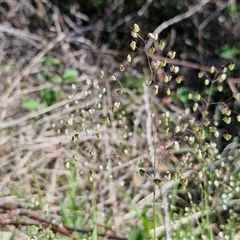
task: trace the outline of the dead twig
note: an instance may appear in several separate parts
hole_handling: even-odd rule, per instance
[[[15,37],[23,39],[31,44],[36,47],[36,42],[42,43],[42,42],[46,40],[42,37],[32,33],[27,33],[27,32],[20,29],[15,28],[3,25],[4,24],[0,24],[0,32],[6,33],[14,36]]]
[[[198,28],[198,38],[199,42],[198,47],[200,58],[201,59],[203,58],[204,52],[203,43],[202,45],[203,41],[202,42],[203,38],[203,29],[215,18],[219,15],[221,11],[222,11],[229,6],[229,4],[228,2],[223,4],[219,7],[218,7],[216,11],[212,13],[202,22]]]
[[[39,223],[45,228],[49,227],[54,233],[58,233],[69,237],[74,240],[80,240],[79,238],[75,236],[72,232],[77,232],[85,234],[91,233],[93,229],[83,229],[71,227],[65,225],[59,224],[55,224],[51,221],[44,218],[35,213],[10,206],[2,205],[1,204],[0,209],[7,211],[12,211],[9,215],[10,217],[18,215],[18,216],[22,216],[26,217],[35,221],[36,222],[31,222],[22,220],[18,222],[19,221],[14,221],[10,219],[1,220],[0,223],[1,226],[7,225],[22,226],[35,226],[39,224]],[[104,237],[107,239],[123,240],[127,240],[127,238],[123,236],[119,236],[114,233],[113,233],[111,228],[102,225],[98,225],[98,227],[102,227],[103,228],[107,231],[111,231],[112,233],[108,233],[98,234],[98,236]]]
[[[154,30],[153,34],[158,34],[158,35],[165,29],[172,25],[185,19],[190,17],[197,12],[201,11],[204,6],[209,2],[207,1],[201,1],[200,3],[191,8],[186,12],[178,15],[164,22],[160,25]],[[153,42],[153,40],[151,39],[149,39],[146,44],[145,46],[145,50],[149,49],[149,48]]]
[[[24,68],[21,73],[17,75],[12,83],[5,93],[2,97],[0,102],[4,102],[9,96],[10,94],[23,78],[28,76],[31,72],[32,68],[39,63],[46,53],[50,51],[57,43],[63,40],[66,36],[66,34],[65,33],[61,33],[51,42],[46,45],[43,49],[43,50],[39,52],[37,56],[33,58],[33,60],[25,67]]]
[[[235,94],[239,93],[239,91],[236,86],[236,84],[240,84],[240,78],[232,78],[228,80],[228,84],[233,94]],[[240,96],[237,96],[236,100],[237,100],[240,105]]]
[[[67,99],[66,99],[52,105],[39,110],[34,112],[32,112],[20,118],[10,121],[3,123],[0,125],[0,129],[2,129],[13,126],[18,125],[26,121],[35,117],[38,117],[43,114],[50,112],[55,109],[58,108],[59,108],[71,102],[71,100]],[[75,96],[75,100],[83,99],[84,98],[83,94],[79,93],[81,94],[79,94]],[[84,107],[91,105],[94,101],[93,100],[89,100],[84,103]]]
[[[172,64],[178,66],[188,67],[190,68],[199,70],[205,72],[209,72],[211,70],[211,66],[207,66],[191,62],[183,60],[176,59],[172,59],[165,57],[154,55],[149,55],[150,58],[154,60],[164,60],[167,62],[165,63]],[[228,64],[223,64],[225,65],[219,68],[215,68],[215,72],[218,73],[222,73],[223,71],[223,67]]]

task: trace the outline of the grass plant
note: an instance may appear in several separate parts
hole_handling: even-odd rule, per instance
[[[11,149],[2,159],[0,172],[3,176],[0,185],[1,208],[7,221],[0,217],[0,226],[22,226],[28,238],[41,240],[54,239],[92,239],[151,240],[192,239],[234,239],[240,231],[240,164],[239,136],[228,126],[240,124],[239,93],[231,91],[227,84],[228,74],[235,67],[232,62],[219,67],[199,68],[199,78],[203,86],[198,90],[185,86],[176,57],[180,54],[171,49],[166,49],[164,40],[154,33],[149,33],[145,37],[138,25],[134,23],[130,32],[132,39],[129,45],[129,50],[123,61],[99,68],[94,66],[85,71],[65,66],[58,58],[47,56],[40,66],[39,72],[34,75],[43,85],[31,89],[22,93],[23,99],[16,108],[16,113],[21,115],[17,120],[1,123],[1,133],[5,141],[17,145],[15,155],[11,155]],[[59,41],[59,37],[47,45],[38,57]],[[140,57],[145,64],[143,69],[137,69],[136,62]],[[12,206],[9,196],[16,198],[16,207]],[[5,232],[3,240],[8,240],[10,235]],[[12,184],[10,190],[5,188],[5,184]],[[17,133],[8,129],[16,126]],[[28,140],[30,135],[34,136],[34,142]],[[17,109],[24,111],[23,117]],[[229,94],[223,94],[228,87]],[[29,95],[37,100],[32,101]],[[146,49],[151,40],[151,46]]]

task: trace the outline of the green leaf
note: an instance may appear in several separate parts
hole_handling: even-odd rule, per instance
[[[51,76],[48,81],[52,83],[58,84],[62,83],[62,78],[60,76],[56,75],[52,76]]]
[[[150,231],[151,227],[150,220],[146,215],[146,212],[143,212],[141,216],[141,220],[143,224],[145,232],[144,231],[145,235],[148,235]]]
[[[66,68],[63,74],[63,77],[66,82],[70,83],[74,83],[77,76],[78,78],[79,74],[78,71],[74,69],[68,68],[67,70]]]
[[[5,65],[4,64],[0,64],[0,71],[2,71],[4,69]]]
[[[41,81],[45,81],[45,77],[44,76],[42,73],[43,72],[40,72],[36,74],[36,76],[37,80]]]
[[[131,240],[145,240],[143,232],[143,230],[137,227],[136,227],[132,229],[128,236],[128,239]]]
[[[187,87],[182,87],[177,89],[176,96],[182,103],[187,104],[185,103],[189,102],[188,95],[190,91],[191,93],[191,89]]]
[[[25,102],[24,102],[22,106],[24,109],[29,110],[35,110],[40,109],[45,107],[45,104],[39,103],[38,101],[30,100]]]
[[[123,80],[123,84],[122,82],[123,87],[131,90],[137,90],[142,89],[142,86],[145,81],[146,81],[146,77],[143,75],[141,75],[138,79],[134,79],[130,76],[125,76]]]
[[[97,227],[96,225],[95,225],[92,232],[92,240],[98,240]]]
[[[240,52],[240,50],[237,48],[232,47],[229,45],[224,45],[221,49],[220,57],[228,59],[231,59],[238,56]]]
[[[48,106],[52,105],[53,104],[58,101],[58,96],[59,98],[58,94],[59,96],[58,92],[55,91],[51,89],[45,89],[43,92],[43,100],[47,105]]]
[[[42,65],[46,67],[49,67],[60,64],[60,60],[56,58],[47,58],[43,63]]]

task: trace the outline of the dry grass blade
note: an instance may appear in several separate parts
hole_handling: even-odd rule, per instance
[[[168,20],[164,22],[156,28],[153,32],[153,34],[155,34],[159,35],[163,30],[176,23],[190,17],[196,13],[196,12],[201,11],[204,6],[209,2],[207,1],[201,1],[201,2],[197,4],[193,7],[192,7],[186,12],[176,16],[171,19]],[[149,48],[153,42],[153,40],[149,39],[146,45],[145,44],[145,49],[149,49]]]
[[[47,113],[51,111],[59,108],[62,107],[71,102],[71,100],[67,99],[62,101],[61,101],[50,106],[31,113],[22,117],[21,118],[6,122],[6,123],[3,122],[0,126],[1,130],[2,129],[9,127],[10,127],[21,124],[22,123],[35,117],[40,117],[42,114]],[[78,100],[83,99],[83,95],[81,93],[75,96],[75,100]],[[86,105],[92,105],[90,104],[94,102],[93,100],[89,102],[86,102]],[[80,107],[79,105],[78,108]]]
[[[170,50],[182,36],[178,36],[177,22],[185,29],[183,20],[194,15],[201,21],[213,8],[221,5],[215,1],[202,1],[189,7],[183,0],[175,7],[169,2],[148,0],[141,6],[134,6],[134,1],[126,8],[124,0],[104,5],[105,1],[95,1],[96,15],[91,19],[92,11],[80,13],[89,3],[79,6],[77,1],[63,6],[60,0],[56,6],[52,1],[5,1],[0,7],[0,51],[0,108],[0,226],[5,230],[12,224],[17,230],[16,238],[36,235],[42,240],[41,231],[52,231],[54,237],[84,238],[103,239],[150,239],[164,236],[168,240],[185,238],[192,231],[191,237],[209,239],[220,236],[220,227],[229,233],[229,221],[234,225],[239,213],[239,140],[236,136],[233,142],[220,150],[221,139],[217,135],[226,135],[227,129],[216,121],[226,112],[227,119],[238,114],[238,104],[234,104],[234,110],[228,109],[229,103],[239,101],[237,80],[231,79],[228,83],[234,95],[223,102],[213,100],[218,94],[218,77],[234,66],[225,64],[220,68],[174,59],[180,53]],[[152,41],[142,35],[148,27],[158,24],[158,19],[146,19],[150,22],[145,25],[144,20],[156,6],[160,8],[167,6],[180,11],[176,16],[158,26],[151,36],[152,40],[166,28],[176,23],[176,35],[171,35],[170,43],[163,46],[168,37],[156,40],[149,52],[144,50]],[[206,77],[204,90],[194,91],[182,77],[181,66],[201,71],[198,76]],[[132,31],[127,38],[123,24],[132,24],[125,29]],[[139,23],[132,23],[134,16],[138,16]],[[239,230],[237,225],[234,234],[237,240]],[[114,35],[107,35],[112,28]],[[117,50],[107,49],[113,45]],[[29,235],[31,229],[38,231]],[[179,15],[187,7],[188,11]],[[97,19],[102,14],[106,15]]]
[[[40,36],[31,33],[27,33],[26,31],[20,29],[14,28],[0,24],[0,32],[9,34],[15,36],[13,37],[24,39],[24,41],[27,41],[31,44],[36,47],[36,44],[40,43],[44,43],[45,41],[45,39]]]
[[[32,69],[35,65],[40,63],[45,54],[51,50],[57,43],[61,41],[66,37],[66,33],[61,33],[52,41],[45,46],[42,51],[39,52],[36,57],[34,57],[30,63],[25,67],[23,69],[19,75],[14,78],[12,83],[11,84],[11,85],[6,92],[1,98],[1,102],[3,102],[8,98],[10,94],[19,83],[22,79],[24,77],[26,77],[31,73]]]

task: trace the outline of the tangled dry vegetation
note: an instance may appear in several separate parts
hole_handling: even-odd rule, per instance
[[[2,215],[0,224],[15,225],[18,213],[13,210],[29,207],[35,214],[43,215],[47,213],[48,217],[44,220],[34,217],[29,217],[33,224],[48,224],[49,218],[61,222],[60,213],[62,204],[67,206],[71,199],[68,189],[77,188],[76,202],[81,210],[81,203],[85,206],[80,214],[83,222],[88,223],[84,227],[86,232],[91,225],[92,201],[94,195],[88,182],[90,171],[97,171],[96,178],[98,183],[96,189],[99,212],[105,214],[99,216],[97,222],[104,232],[109,232],[113,235],[118,232],[124,235],[129,231],[129,218],[124,214],[133,212],[120,193],[111,178],[127,183],[125,195],[131,196],[133,189],[137,190],[140,185],[141,190],[136,197],[136,201],[149,193],[147,183],[141,184],[134,167],[129,167],[129,158],[121,159],[116,162],[109,161],[114,152],[110,145],[118,144],[119,136],[117,128],[111,129],[102,127],[99,132],[103,134],[105,143],[100,146],[92,145],[97,140],[93,128],[92,134],[82,133],[78,143],[81,149],[79,151],[80,159],[76,163],[76,172],[78,176],[71,182],[71,172],[67,169],[65,160],[72,156],[71,143],[73,139],[64,132],[57,134],[57,130],[62,120],[67,121],[70,114],[95,107],[99,100],[98,96],[102,90],[95,89],[85,84],[90,78],[94,85],[101,85],[102,89],[106,83],[99,83],[99,65],[103,59],[114,70],[118,64],[114,62],[112,54],[98,48],[87,38],[71,36],[68,28],[80,29],[66,16],[61,14],[55,6],[47,2],[48,10],[52,14],[47,14],[41,2],[36,1],[36,7],[26,0],[17,2],[10,1],[6,3],[11,11],[7,11],[1,6],[1,67],[1,140],[0,145],[1,169],[0,178],[1,206],[12,206],[7,210],[12,210],[13,218],[5,222],[6,215]],[[53,84],[44,79],[37,79],[37,74],[46,70],[42,63],[48,58],[59,59],[65,68],[77,69],[80,73],[75,82],[75,86],[84,85],[82,91],[72,89],[71,84]],[[23,108],[23,104],[26,98],[41,101],[44,90],[50,88],[61,92],[60,100],[50,106],[46,106],[38,110],[30,111]],[[35,32],[28,28],[31,21],[41,22],[46,29],[37,28]],[[137,108],[141,103],[135,94],[131,92],[132,107]],[[114,96],[109,94],[103,107],[102,114],[108,109],[108,105],[113,101]],[[85,147],[97,152],[96,159],[92,159]],[[131,162],[135,163],[148,155],[144,154],[135,158],[131,158]],[[77,104],[72,104],[70,97],[74,91],[78,93],[73,97]],[[114,229],[105,227],[107,217]],[[20,239],[20,234],[15,228],[16,239]],[[110,85],[106,85],[108,92],[110,92]],[[93,91],[93,94],[86,95],[88,91]],[[29,218],[24,220],[30,225]],[[138,141],[139,146],[144,144]],[[87,126],[89,130],[93,126]],[[127,140],[123,143],[128,145]],[[26,240],[26,235],[22,237]],[[77,45],[78,49],[73,47]]]
[[[172,111],[172,118],[177,120],[179,115],[184,115],[184,111],[166,97],[167,108],[158,98],[150,105],[149,101],[151,92],[147,86],[141,92],[125,89],[124,94],[118,82],[108,80],[114,77],[123,78],[121,70],[114,74],[119,67],[118,58],[123,59],[122,54],[108,49],[104,47],[100,48],[80,33],[85,29],[80,28],[49,1],[45,1],[45,7],[41,1],[7,1],[5,6],[0,6],[1,15],[0,34],[0,68],[0,104],[1,109],[0,122],[0,209],[0,229],[11,232],[16,239],[26,239],[32,236],[25,229],[29,226],[49,227],[52,232],[67,236],[72,239],[79,239],[71,232],[92,233],[96,223],[99,239],[125,239],[134,226],[141,225],[146,214],[149,220],[154,215],[162,216],[164,210],[160,209],[153,213],[152,207],[153,197],[153,177],[157,171],[164,175],[168,171],[174,172],[177,167],[181,169],[181,179],[177,181],[168,181],[155,191],[156,202],[160,202],[161,192],[171,192],[179,181],[189,181],[192,191],[196,186],[194,180],[202,169],[202,165],[193,161],[190,167],[181,165],[177,157],[164,148],[166,141],[164,129],[159,128],[156,118],[153,126],[156,136],[146,130],[146,138],[140,137],[148,126],[152,111],[161,112]],[[181,205],[189,204],[194,209],[193,205],[197,204],[198,192],[192,202],[186,190],[182,188],[177,198],[179,200],[176,212],[180,213]],[[207,213],[199,211],[183,217],[173,225],[176,229],[181,225],[185,225],[190,221],[197,222]],[[232,148],[232,162],[228,169],[233,169],[234,164],[239,164],[239,146],[237,142],[227,148],[227,155]],[[218,212],[219,221],[225,222],[220,216],[223,210],[217,201],[219,192],[215,193],[212,207]],[[148,144],[153,143],[155,153],[162,164],[155,164],[148,152]],[[229,208],[234,205],[239,206],[239,190],[229,203]],[[50,96],[55,98],[44,103],[45,92],[52,89]],[[132,70],[131,79],[139,79],[143,76]],[[165,227],[157,227],[157,235],[160,236],[166,231]],[[96,42],[98,38],[99,26],[93,26]],[[40,105],[32,110],[26,103],[36,103]],[[169,224],[160,216],[159,226]],[[103,70],[108,77],[101,79],[98,74]],[[216,233],[220,232],[220,227],[214,224],[212,227]],[[126,62],[122,62],[126,69],[134,68]],[[163,198],[163,206],[167,206],[169,200]],[[34,22],[41,25],[33,30]],[[211,170],[220,163],[208,166]],[[144,178],[140,176],[139,170],[143,171]],[[140,60],[136,57],[136,66]],[[87,17],[83,14],[79,19]],[[21,224],[17,221],[21,216]],[[223,184],[228,184],[225,178]],[[65,226],[60,225],[64,220]],[[49,78],[56,79],[49,82]],[[115,113],[115,108],[120,110]]]

